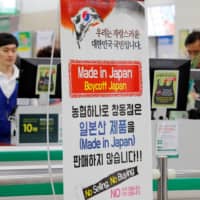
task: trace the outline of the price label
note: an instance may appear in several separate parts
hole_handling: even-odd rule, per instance
[[[21,114],[19,117],[19,143],[35,143],[46,142],[47,130],[47,118],[46,114]],[[58,142],[58,114],[50,114],[48,118],[49,120],[49,124],[48,122],[49,128],[48,126],[49,138],[50,142]]]
[[[24,123],[23,126],[23,132],[26,133],[37,133],[38,131],[38,127],[33,126],[33,124],[29,123]]]

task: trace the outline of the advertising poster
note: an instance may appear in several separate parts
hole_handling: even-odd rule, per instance
[[[50,94],[55,94],[56,82],[56,77],[57,69],[56,65],[52,65],[50,69],[50,65],[38,65],[37,71],[36,82],[36,94],[48,93],[47,92],[49,91],[47,90],[50,89]],[[50,88],[49,88],[48,87],[49,83],[49,77],[50,77]],[[51,75],[49,76],[50,72],[51,69]]]
[[[178,85],[179,75],[179,71],[175,70],[155,70],[154,75],[153,89],[152,102],[152,108],[175,108],[177,107],[177,103]]]
[[[152,155],[150,117],[150,100],[148,52],[144,1],[130,0],[60,0],[61,16],[61,35],[62,69],[62,111],[63,125],[62,129],[63,141],[64,183],[64,199],[81,200],[107,200],[111,199],[126,200],[148,200],[153,199],[152,192]]]
[[[18,52],[19,56],[22,57],[32,57],[32,33],[30,32],[17,32],[16,35],[19,43]]]

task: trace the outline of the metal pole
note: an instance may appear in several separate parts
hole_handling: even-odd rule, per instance
[[[168,172],[167,165],[167,157],[165,156],[161,156],[159,157],[158,158],[158,167],[160,171],[160,175],[161,174],[159,181],[158,179],[158,185],[157,200],[168,200],[168,196],[167,183]]]

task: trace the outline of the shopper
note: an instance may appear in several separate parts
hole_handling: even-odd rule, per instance
[[[46,46],[38,50],[36,57],[51,57],[52,51],[52,47],[50,46]],[[55,57],[56,59],[56,57],[60,58],[60,48],[55,47],[53,53],[53,57]]]
[[[17,56],[17,52],[18,42],[17,40],[12,34],[8,33],[2,33],[1,31],[0,36],[0,144],[10,144],[11,140],[11,123],[9,120],[9,118],[13,113],[16,109],[17,94],[18,88],[18,84],[16,79],[17,79],[19,75],[19,71],[15,64]]]

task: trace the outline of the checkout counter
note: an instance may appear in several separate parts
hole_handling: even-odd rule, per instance
[[[62,127],[61,123],[62,119],[61,108],[61,103],[53,105],[47,106],[42,105],[36,106],[32,105],[24,106],[18,106],[18,108],[15,115],[15,119],[12,120],[11,131],[11,144],[19,146],[20,145],[31,145],[38,144],[43,145],[47,143],[47,135],[46,133],[48,128],[49,133],[49,141],[50,143],[61,144],[62,142]],[[47,127],[47,117],[48,119],[48,124],[49,126]]]
[[[40,197],[40,199],[51,199],[52,195],[52,190],[50,182],[48,156],[48,147],[42,143],[42,145],[38,144],[27,144],[5,147],[0,150],[0,197],[9,198],[13,197],[23,199],[36,199]],[[169,199],[173,200],[178,199],[190,200],[199,199],[200,193],[200,161],[198,158],[200,135],[198,130],[199,122],[194,120],[180,120],[179,151],[179,158],[168,159],[168,168],[176,170],[176,177],[168,180]],[[63,176],[62,169],[63,169],[62,162],[63,156],[62,145],[58,144],[52,143],[49,148],[52,173],[55,188],[55,192],[58,197],[57,199],[63,199],[63,184],[62,180]],[[153,184],[154,197],[156,200],[157,184],[158,180],[154,179]],[[153,168],[157,168],[154,149],[153,150]],[[191,131],[190,126],[197,127]],[[152,133],[155,133],[153,129],[155,124],[153,122]]]
[[[37,197],[45,197],[49,200],[50,196],[52,197],[52,189],[50,181],[50,170],[54,184],[56,196],[57,194],[59,199],[63,199],[63,168],[62,161],[63,157],[62,144],[62,123],[61,104],[57,104],[49,106],[49,131],[53,133],[50,137],[50,145],[48,146],[46,142],[46,123],[44,119],[48,109],[45,105],[39,106],[31,105],[23,106],[19,106],[16,114],[16,118],[12,125],[12,145],[0,149],[0,197],[6,198],[13,197],[21,199],[37,199]],[[175,170],[175,176],[168,179],[168,195],[170,200],[180,199],[185,200],[192,200],[200,198],[200,160],[198,157],[200,136],[199,131],[200,129],[199,120],[180,119],[178,120],[179,134],[179,146],[178,150],[179,156],[178,158],[172,158],[168,159],[168,168]],[[157,169],[157,162],[155,154],[156,121],[152,120],[152,127],[153,157],[153,169]],[[158,189],[158,181],[156,178],[152,181],[153,183],[154,199],[156,199],[156,193]]]
[[[62,145],[57,143],[50,143],[49,149],[45,143],[37,143],[33,144],[27,143],[21,143],[19,142],[14,146],[3,147],[5,148],[0,150],[0,197],[8,198],[10,197],[21,198],[26,197],[26,199],[36,199],[40,197],[40,199],[46,198],[51,199],[52,195],[52,190],[50,182],[48,152],[49,152],[52,174],[52,178],[54,182],[55,192],[58,198],[56,199],[63,199],[63,173],[62,171],[63,167],[62,162],[63,156]],[[185,200],[190,200],[199,199],[200,195],[200,159],[198,159],[199,145],[200,138],[199,129],[199,120],[178,119],[179,127],[179,157],[168,159],[168,169],[174,169],[176,173],[174,177],[168,179],[168,196],[170,200],[180,199]],[[153,181],[154,200],[155,199],[158,188],[158,181],[155,177]],[[154,140],[155,142],[155,121],[152,121],[153,147],[155,147]],[[153,168],[157,169],[157,161],[155,155],[155,148],[153,148]],[[29,113],[27,109],[21,111],[24,113]],[[56,112],[56,108],[51,110]],[[36,113],[36,110],[32,111]],[[191,127],[193,128],[191,132]]]
[[[57,199],[61,199],[63,194],[62,171],[62,144],[61,103],[50,105],[51,106],[39,105],[30,105],[18,106],[15,116],[12,120],[11,141],[11,145],[0,148],[0,198],[18,198],[23,199],[22,197],[26,197],[25,199],[35,199],[47,196],[52,195],[52,187],[50,183],[50,178],[51,176],[54,183],[56,196],[58,195]],[[46,113],[49,112],[49,130],[50,134],[49,139],[49,146],[47,143],[47,136],[46,132],[47,128],[47,119]]]

